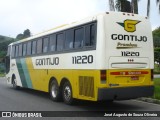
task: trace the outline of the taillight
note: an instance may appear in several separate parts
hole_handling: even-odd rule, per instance
[[[153,81],[154,77],[153,68],[151,71],[151,81]]]
[[[102,84],[106,83],[107,78],[106,80],[107,77],[106,74],[106,70],[101,70],[100,72],[100,76],[101,82]]]

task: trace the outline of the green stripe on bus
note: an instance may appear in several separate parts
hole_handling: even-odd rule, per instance
[[[17,66],[20,77],[22,84],[23,87],[27,87],[27,85],[24,73],[20,59],[16,59]]]
[[[32,83],[29,73],[27,66],[26,61],[25,59],[21,59],[21,63],[23,70],[25,78],[28,88],[32,88]]]

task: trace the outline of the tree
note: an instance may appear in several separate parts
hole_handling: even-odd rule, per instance
[[[153,33],[154,47],[156,48],[160,48],[160,27],[156,28],[152,33]]]
[[[158,63],[160,66],[160,48],[156,48],[154,51],[154,61]]]
[[[125,4],[125,2],[123,2],[128,0],[116,0],[116,4],[114,7],[114,0],[110,0],[110,4],[109,4],[111,12],[112,11],[116,11],[114,10],[115,8],[119,11],[122,11],[123,13],[123,6],[127,6],[123,4]],[[131,0],[131,5],[132,13],[138,14],[138,2],[141,0]],[[147,0],[147,16],[151,15],[150,14],[150,0]],[[159,8],[159,14],[160,12],[160,0],[156,0],[157,5]]]
[[[160,27],[159,27],[152,32],[153,33],[154,47],[155,48],[154,51],[154,57],[155,61],[159,63],[160,66]]]
[[[24,39],[23,38],[23,33],[22,35],[21,33],[17,35],[16,38],[18,40]]]
[[[115,11],[115,9],[114,0],[109,0],[109,5],[110,11]]]
[[[131,5],[129,1],[127,0],[116,0],[116,6],[115,6],[118,11],[125,12],[131,12]]]
[[[31,36],[30,30],[28,29],[26,29],[23,33],[23,38],[26,38]]]
[[[149,18],[150,10],[150,0],[148,0],[147,5],[147,15]]]
[[[159,14],[160,12],[160,0],[157,0],[157,4],[159,7]]]
[[[131,0],[132,13],[138,14],[138,1],[140,0]]]
[[[153,36],[159,36],[160,38],[160,27],[157,27],[153,32]]]
[[[31,33],[29,29],[25,29],[27,30],[24,30],[23,34],[21,33],[16,36],[17,41],[18,40],[22,40],[23,39],[31,36]]]

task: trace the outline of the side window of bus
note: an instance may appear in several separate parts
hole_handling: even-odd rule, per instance
[[[11,57],[14,58],[15,56],[15,46],[12,46],[12,50]]]
[[[11,46],[8,46],[7,53],[6,57],[7,56],[11,56],[10,55]]]
[[[52,52],[56,50],[56,36],[57,35],[54,34],[50,35],[49,50],[51,52]]]
[[[85,38],[86,36],[85,42],[85,46],[94,46],[95,44],[96,30],[95,24],[91,24],[93,25],[87,25],[85,29]]]
[[[27,44],[25,42],[23,45],[23,56],[27,55],[26,54],[26,49],[27,51],[26,47],[27,49]]]
[[[63,46],[64,36],[63,34],[57,34],[57,51],[62,51],[63,50]]]
[[[84,35],[84,28],[78,28],[80,29],[75,29],[75,35],[74,48],[79,48],[83,47]]]
[[[96,24],[92,24],[90,27],[90,32],[91,30],[90,35],[90,45],[93,46],[96,44]]]
[[[73,49],[73,45],[74,37],[74,30],[67,30],[65,34],[65,49]]]
[[[30,40],[27,44],[27,55],[31,55],[31,42]]]
[[[36,54],[36,42],[38,41],[32,41],[32,55]]]
[[[16,50],[15,57],[19,57],[18,56],[19,48],[18,50],[19,46],[17,44],[16,46]]]
[[[19,47],[19,55],[17,56],[21,57],[22,55],[22,44],[20,44]]]
[[[37,54],[43,53],[42,52],[42,39],[38,39],[37,44]]]
[[[43,53],[47,53],[48,51],[48,47],[49,43],[48,45],[49,41],[49,38],[47,37],[43,39]]]

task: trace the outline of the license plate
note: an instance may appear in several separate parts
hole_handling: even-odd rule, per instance
[[[139,80],[139,76],[133,76],[132,75],[131,80]]]

